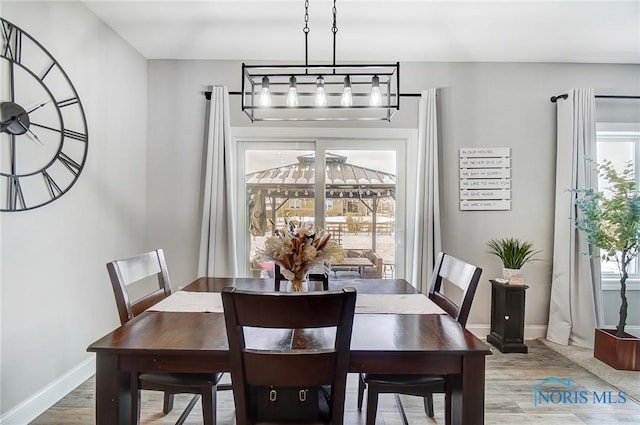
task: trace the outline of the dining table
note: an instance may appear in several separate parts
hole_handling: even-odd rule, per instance
[[[399,374],[447,374],[452,398],[450,418],[452,424],[479,425],[484,423],[485,383],[485,356],[491,354],[489,346],[471,333],[450,316],[441,311],[433,310],[434,304],[403,279],[355,279],[329,281],[330,290],[353,286],[358,294],[351,341],[349,372],[356,373]],[[274,291],[274,279],[200,277],[161,302],[173,300],[174,307],[149,309],[91,344],[87,350],[96,354],[96,425],[130,425],[130,377],[132,373],[149,372],[162,372],[209,373],[230,371],[228,348],[223,311],[215,305],[211,308],[175,306],[175,302],[181,298],[194,300],[216,297],[227,286],[259,291]],[[363,305],[364,300],[381,299],[385,301],[381,310],[374,305]]]
[[[352,267],[358,269],[358,273],[361,277],[365,277],[365,271],[366,267],[373,267],[374,263],[369,259],[365,257],[346,257],[340,262],[335,264],[333,268],[335,270],[339,270],[346,267],[348,268]]]

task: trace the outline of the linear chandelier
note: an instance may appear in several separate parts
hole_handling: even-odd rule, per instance
[[[333,61],[332,65],[308,65],[309,0],[305,0],[305,25],[303,29],[305,40],[305,65],[250,65],[242,64],[242,109],[252,121],[390,121],[392,116],[399,108],[399,63],[391,64],[374,64],[336,65],[337,8],[334,0],[332,9]]]

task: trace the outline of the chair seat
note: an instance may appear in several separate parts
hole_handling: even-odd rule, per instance
[[[365,374],[364,379],[367,384],[380,385],[401,385],[403,386],[418,385],[445,384],[445,377],[441,375],[397,375]]]
[[[138,377],[141,382],[146,383],[164,386],[168,386],[187,389],[195,387],[212,386],[217,384],[220,380],[222,376],[222,373],[211,374],[201,373],[141,373]]]

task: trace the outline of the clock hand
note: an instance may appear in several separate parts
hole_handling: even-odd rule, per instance
[[[42,145],[44,145],[42,141],[21,121],[18,116],[17,118],[16,116],[16,120],[32,137],[33,138]]]
[[[27,114],[30,114],[36,110],[44,106],[52,101],[51,99],[48,100],[32,108],[31,110],[27,111]]]

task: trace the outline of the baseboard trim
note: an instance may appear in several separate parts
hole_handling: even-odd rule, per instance
[[[23,425],[31,422],[82,383],[95,374],[96,367],[95,356],[91,356],[86,360],[46,386],[32,396],[4,414],[0,418],[0,425]]]
[[[547,326],[545,325],[529,325],[525,327],[524,332],[524,336],[525,340],[534,339],[546,336]],[[486,336],[490,333],[490,324],[467,324],[467,329],[480,339],[484,341],[486,340]]]

